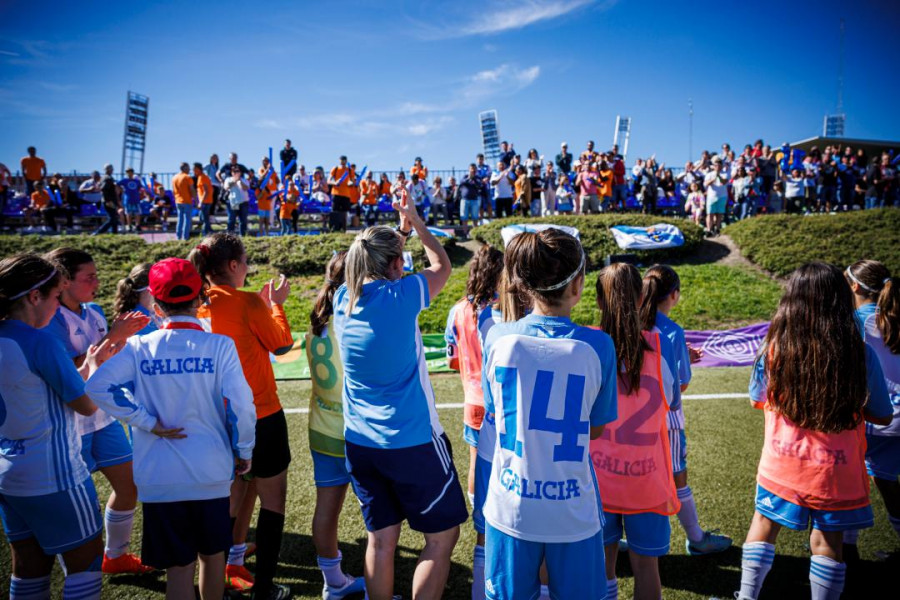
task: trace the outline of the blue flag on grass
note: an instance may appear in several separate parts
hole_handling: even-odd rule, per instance
[[[649,227],[617,226],[610,227],[611,232],[618,246],[624,249],[637,249],[642,250],[677,247],[684,245],[684,237],[679,228],[670,224],[657,224]]]

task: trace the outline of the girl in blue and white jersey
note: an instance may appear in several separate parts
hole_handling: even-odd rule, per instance
[[[900,432],[900,279],[892,276],[888,268],[879,261],[861,260],[848,267],[845,274],[852,291],[855,307],[854,316],[866,343],[878,357],[884,376],[893,409],[893,418],[891,424],[883,426],[866,423],[866,468],[882,496],[893,529],[900,535]],[[845,553],[855,554],[858,530],[844,532]]]
[[[401,217],[398,232],[383,226],[370,227],[356,236],[345,259],[346,282],[334,293],[334,325],[344,369],[343,405],[346,460],[353,488],[359,499],[368,535],[365,570],[366,590],[372,600],[388,600],[393,596],[394,556],[403,520],[426,537],[413,580],[413,597],[440,597],[449,575],[451,554],[459,535],[459,526],[468,516],[450,445],[439,421],[425,361],[424,347],[416,319],[446,284],[451,268],[447,254],[406,199],[393,205]],[[421,240],[430,266],[422,272],[403,278],[403,245],[413,228]]]
[[[129,551],[137,494],[133,479],[131,444],[123,427],[103,410],[98,410],[90,416],[76,416],[76,428],[81,437],[82,457],[90,472],[99,470],[109,482],[112,488],[104,516],[106,539],[102,569],[106,574],[127,573],[143,573],[152,570],[141,564],[140,559]],[[136,333],[148,324],[149,318],[136,313],[129,313],[114,320],[109,327],[100,305],[93,303],[99,286],[96,264],[89,253],[71,248],[58,248],[44,257],[62,265],[68,276],[68,284],[62,291],[59,308],[45,330],[61,341],[68,356],[86,379],[84,358],[89,346],[109,340],[112,352],[118,351],[128,337]]]
[[[675,270],[666,265],[654,265],[647,270],[643,278],[641,309],[642,328],[647,331],[657,331],[669,340],[675,356],[675,369],[682,392],[686,390],[692,378],[691,363],[700,359],[703,351],[693,349],[687,345],[683,328],[668,316],[681,299],[681,281]],[[692,490],[687,483],[687,457],[685,427],[683,407],[679,404],[678,408],[667,413],[669,443],[675,483],[681,506],[678,512],[678,518],[686,534],[686,550],[689,555],[701,555],[726,551],[732,544],[731,538],[712,531],[704,531],[700,526]]]
[[[537,598],[541,591],[539,570],[543,561],[547,566],[550,598],[605,598],[606,590],[602,508],[589,450],[589,440],[601,436],[603,425],[616,419],[616,358],[612,342],[607,333],[573,324],[569,315],[583,292],[585,255],[577,239],[554,228],[535,233],[520,233],[506,247],[502,299],[504,322],[493,325],[484,342],[483,386],[486,415],[494,414],[497,433],[484,513],[486,523],[485,592],[488,599]],[[526,305],[531,304],[532,313],[524,315]]]
[[[206,600],[223,598],[225,579],[225,554],[231,546],[230,491],[234,475],[249,472],[255,441],[256,416],[252,391],[245,378],[233,340],[204,330],[197,316],[204,282],[192,264],[185,259],[169,258],[154,264],[149,273],[149,286],[154,299],[154,313],[164,321],[161,329],[145,336],[134,336],[87,381],[86,390],[99,406],[134,428],[135,479],[143,509],[142,555],[147,564],[167,571],[167,598],[192,598],[196,563],[200,561],[200,597]]]
[[[81,454],[80,437],[75,430],[75,413],[89,417],[97,409],[84,390],[84,382],[57,338],[42,330],[57,310],[65,277],[61,266],[29,253],[0,260],[0,390],[0,516],[11,547],[12,569],[9,598],[50,598],[50,575],[55,555],[61,555],[66,575],[63,596],[93,599],[100,598],[102,545],[100,517],[95,489]],[[85,358],[88,370],[93,371],[108,354],[109,342],[89,348]]]

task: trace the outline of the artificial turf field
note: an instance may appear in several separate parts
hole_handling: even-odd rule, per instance
[[[685,554],[683,530],[673,516],[671,553],[659,560],[665,598],[685,599],[717,597],[730,598],[740,583],[740,548],[752,514],[756,467],[762,443],[763,427],[762,412],[751,409],[746,398],[688,399],[684,403],[687,425],[689,482],[694,491],[702,527],[719,528],[737,543],[723,554],[694,558]],[[322,582],[309,532],[315,497],[311,462],[307,446],[307,415],[301,411],[287,414],[294,460],[290,466],[287,513],[278,580],[291,586],[295,598],[321,598]],[[897,565],[876,559],[876,551],[897,551],[898,539],[890,527],[880,498],[874,488],[872,498],[877,525],[859,535],[861,562],[849,570],[844,598],[897,597],[889,569]],[[807,533],[783,530],[777,544],[775,561],[760,598],[809,598]],[[361,575],[366,536],[359,509],[351,490],[346,498],[339,534],[346,572]],[[749,368],[696,369],[688,395],[746,393]],[[470,598],[472,552],[475,536],[470,522],[463,525],[444,598],[460,600]],[[163,598],[166,583],[163,574],[105,577],[102,598]],[[411,578],[423,536],[404,528],[397,557],[395,591],[407,599],[411,597]],[[438,414],[452,442],[457,470],[464,483],[467,475],[468,451],[461,439],[462,408],[441,409]],[[309,383],[281,381],[279,389],[285,409],[306,409],[309,397]],[[459,403],[463,399],[458,375],[433,376],[438,404]],[[621,553],[617,569],[621,598],[630,597],[633,589],[627,558]],[[0,596],[7,593],[10,569],[8,545],[0,547],[0,570],[3,574]],[[140,552],[141,510],[136,511],[133,550]],[[104,503],[109,489],[99,474],[95,478],[99,496]],[[61,575],[55,568],[53,598],[61,596]],[[251,557],[247,564],[252,571],[255,562]]]

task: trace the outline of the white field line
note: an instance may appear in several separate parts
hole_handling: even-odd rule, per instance
[[[745,399],[749,398],[748,394],[742,393],[725,393],[721,394],[688,394],[682,395],[682,400],[697,400],[720,399]],[[464,403],[439,403],[435,405],[438,410],[455,409],[463,408]],[[307,414],[310,410],[307,408],[284,408],[285,414]]]

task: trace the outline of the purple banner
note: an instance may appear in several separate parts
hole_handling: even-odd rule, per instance
[[[704,352],[702,358],[691,366],[703,367],[748,366],[754,363],[758,350],[769,328],[769,323],[761,323],[735,329],[719,331],[685,331],[686,342],[696,349],[700,349]]]

